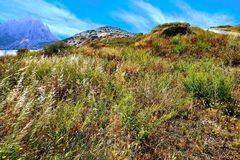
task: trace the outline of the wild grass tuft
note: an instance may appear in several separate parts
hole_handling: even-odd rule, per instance
[[[187,71],[187,75],[183,82],[186,89],[189,92],[195,97],[201,99],[203,99],[204,103],[208,106],[211,105],[216,102],[231,102],[233,97],[232,96],[233,89],[234,85],[233,79],[228,75],[225,74],[223,70],[219,67],[215,66],[213,63],[209,62],[202,62],[204,63],[192,64],[194,65],[189,65]]]

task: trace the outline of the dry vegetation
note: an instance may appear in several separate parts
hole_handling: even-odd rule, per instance
[[[61,42],[47,47],[43,51],[22,53],[17,56],[10,56],[0,57],[0,159],[136,159],[230,159],[240,159],[240,71],[239,64],[240,50],[239,39],[206,32],[198,28],[191,28],[191,34],[166,37],[159,36],[159,30],[155,29],[150,35],[140,35],[124,43],[124,39],[108,41],[107,45],[104,41],[80,48],[72,48]]]

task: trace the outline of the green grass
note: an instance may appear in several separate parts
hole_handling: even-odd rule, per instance
[[[230,76],[225,74],[222,68],[216,66],[210,62],[205,62],[201,64],[197,63],[192,65],[187,66],[187,75],[185,79],[183,81],[184,85],[189,92],[195,97],[203,100],[206,105],[209,106],[215,103],[216,102],[231,102],[232,100],[232,94],[234,86],[234,84],[233,80]]]

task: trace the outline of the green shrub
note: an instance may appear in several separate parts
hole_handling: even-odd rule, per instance
[[[196,45],[199,50],[202,51],[208,51],[208,50],[210,46],[208,42],[202,41],[198,41]]]
[[[188,68],[187,64],[188,66],[188,63],[184,61],[178,61],[180,62],[176,63],[173,65],[174,69],[175,70],[181,72],[186,72]]]
[[[190,66],[189,70],[187,71],[187,75],[183,81],[185,87],[188,92],[192,94],[193,97],[199,99],[203,100],[205,104],[209,107],[212,104],[216,102],[231,102],[232,100],[233,82],[232,78],[224,74],[223,70],[218,67],[210,66],[208,65],[212,63],[205,63],[201,64],[197,64]]]
[[[177,35],[173,37],[172,40],[173,49],[172,49],[174,54],[176,54],[180,55],[184,53],[184,51],[185,53],[188,47],[187,44],[186,44],[183,42],[181,42],[181,36],[179,35]]]
[[[25,48],[21,48],[23,49],[19,49],[17,52],[17,56],[19,57],[22,57],[26,54],[30,52],[29,49]]]
[[[172,40],[172,44],[175,45],[181,44],[180,43],[180,37],[181,39],[180,35],[176,35],[178,36],[174,36]]]
[[[180,55],[184,53],[185,51],[186,53],[187,47],[188,46],[181,44],[177,44],[179,45],[174,45],[173,48],[173,52],[176,54]]]
[[[38,51],[31,51],[27,49],[19,49],[17,52],[17,58],[23,59],[24,58],[32,57],[36,57],[40,55],[41,53]]]
[[[17,52],[17,58],[22,58],[29,57],[31,54],[30,50],[26,48],[21,48],[23,49],[19,49]]]
[[[54,43],[44,47],[43,52],[44,55],[47,56],[53,56],[57,55],[58,56],[65,55],[69,53],[71,53],[71,52],[73,48],[73,47],[62,41],[61,41]]]
[[[153,54],[159,53],[161,49],[161,46],[160,48],[159,42],[155,41],[153,41],[152,44],[152,50]]]

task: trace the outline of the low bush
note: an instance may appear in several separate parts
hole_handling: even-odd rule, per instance
[[[17,52],[17,56],[19,57],[22,57],[26,54],[30,52],[30,50],[26,48],[21,48],[23,49],[19,49]]]
[[[240,64],[240,54],[239,49],[240,51],[240,45],[239,41],[238,41],[235,39],[230,39],[229,38],[228,43],[225,50],[224,49],[223,59],[224,63],[231,66],[235,66]]]
[[[202,41],[198,41],[196,45],[196,47],[197,47],[199,51],[208,51],[208,50],[210,46],[208,42]]]
[[[160,48],[159,42],[155,41],[153,41],[152,44],[152,50],[153,54],[159,53],[161,50],[161,46]]]
[[[37,57],[41,55],[41,52],[37,51],[31,51],[27,49],[21,49],[17,51],[17,54],[16,58],[21,59],[32,57]]]
[[[187,51],[187,47],[188,46],[184,45],[180,44],[182,45],[174,45],[173,48],[173,53],[176,54],[180,55]]]
[[[178,36],[174,36],[172,40],[172,44],[175,45],[181,44],[180,43],[180,37],[181,39],[180,35],[176,35]]]
[[[73,48],[73,47],[62,41],[61,41],[54,43],[44,47],[43,51],[43,55],[48,56],[46,57],[57,56],[61,56],[71,53],[71,52]]]
[[[207,63],[193,65],[188,67],[190,67],[187,72],[187,75],[183,81],[185,87],[188,92],[191,93],[193,97],[198,99],[203,100],[206,106],[210,106],[216,102],[231,102],[232,100],[233,83],[233,79],[227,75],[226,76],[224,72],[221,68],[217,67],[216,67],[212,64],[207,62]]]
[[[183,40],[182,40],[180,35],[176,35],[178,36],[174,36],[172,39],[172,41],[173,49],[172,49],[174,54],[176,54],[180,55],[187,51],[188,46],[185,44]]]

